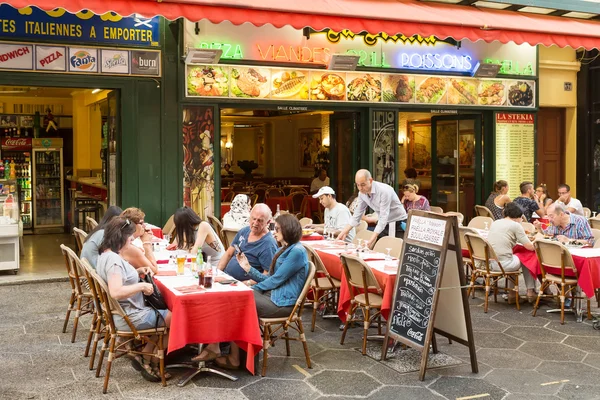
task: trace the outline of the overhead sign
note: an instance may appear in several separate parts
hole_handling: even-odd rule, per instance
[[[518,45],[514,43],[503,44],[498,42],[488,43],[483,41],[471,42],[465,39],[459,42],[442,40],[434,37],[407,37],[400,35],[370,34],[366,33],[356,34],[349,31],[336,32],[329,30],[318,32],[312,32],[306,36],[303,31],[289,26],[278,28],[268,25],[257,27],[250,24],[236,25],[226,21],[215,25],[209,21],[198,21],[201,34],[196,34],[196,23],[186,21],[184,44],[192,48],[222,49],[222,60],[250,60],[262,62],[282,62],[327,65],[332,54],[351,54],[359,56],[358,67],[372,67],[435,72],[471,72],[478,62],[485,63],[496,63],[501,65],[499,75],[523,75],[532,76],[536,74],[536,47],[526,44]]]
[[[33,69],[33,46],[24,44],[0,44],[0,69],[9,69],[22,70]]]
[[[60,46],[48,44],[18,43],[0,43],[0,71],[23,71],[58,72],[82,74],[125,75],[134,75],[159,77],[161,72],[161,52],[157,50],[148,50],[140,51],[129,49],[125,49],[70,46]]]
[[[159,46],[159,17],[145,18],[140,16],[124,17],[111,12],[101,15],[96,15],[90,11],[84,10],[74,14],[69,14],[66,10],[59,8],[49,11],[44,11],[36,7],[27,7],[18,9],[3,3],[0,7],[0,39],[9,39],[42,40],[59,42],[120,45],[129,46]]]

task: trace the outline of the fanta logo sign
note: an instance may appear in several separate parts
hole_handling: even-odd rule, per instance
[[[82,70],[89,70],[94,68],[96,62],[96,58],[86,51],[78,51],[70,58],[70,62],[72,67]]]

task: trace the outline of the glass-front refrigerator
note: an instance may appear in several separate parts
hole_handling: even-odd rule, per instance
[[[48,233],[55,232],[59,233],[64,231],[63,162],[63,142],[61,138],[45,138],[43,139],[33,139],[33,158],[32,162],[33,168],[34,206],[33,210],[34,214],[34,233]]]
[[[15,177],[18,187],[18,193],[20,216],[23,226],[23,234],[30,234],[33,232],[32,203],[32,174],[31,161],[32,139],[24,137],[18,137],[14,138],[8,137],[1,140],[1,158],[5,164],[8,160],[9,165],[15,165]]]

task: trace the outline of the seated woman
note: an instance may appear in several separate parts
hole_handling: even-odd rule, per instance
[[[407,212],[412,209],[419,210],[430,211],[430,205],[427,199],[423,196],[417,194],[419,187],[414,184],[407,184],[403,186],[403,194],[402,203],[404,207]]]
[[[230,210],[223,217],[223,227],[225,228],[238,230],[249,225],[250,212],[251,210],[250,200],[248,196],[244,194],[237,194],[231,203]]]
[[[153,235],[151,231],[146,225],[144,220],[145,216],[144,212],[138,208],[131,207],[126,209],[121,213],[121,217],[127,219],[133,223],[136,228],[133,234],[133,240],[127,244],[121,252],[121,256],[135,268],[150,267],[153,273],[158,272],[158,265],[153,253],[152,242]]]
[[[521,269],[522,265],[519,258],[513,254],[513,248],[518,242],[528,250],[534,251],[534,247],[521,224],[523,213],[522,209],[515,202],[509,202],[504,207],[504,219],[496,220],[491,224],[487,239],[497,256],[501,264],[505,271],[516,271]],[[535,279],[525,268],[523,271],[523,277],[527,290],[527,297],[530,303],[535,299]],[[490,268],[494,270],[500,270],[495,262]],[[509,303],[515,298],[514,294],[509,295]]]
[[[114,218],[119,216],[122,212],[121,208],[114,206],[110,206],[105,212],[103,218],[99,223],[87,236],[82,247],[80,258],[88,261],[93,268],[96,268],[97,259],[99,254],[98,250],[102,243],[104,236],[104,230],[107,224]]]
[[[210,224],[204,221],[189,207],[182,207],[177,210],[174,215],[174,222],[177,236],[171,245],[167,247],[168,250],[181,249],[186,250],[192,254],[197,254],[199,247],[206,256],[211,256],[211,264],[216,267],[225,251],[222,243]]]
[[[99,255],[96,268],[98,275],[107,283],[109,294],[113,299],[117,300],[135,328],[139,330],[152,329],[158,326],[170,326],[171,318],[171,312],[167,310],[155,310],[145,304],[144,295],[152,294],[154,288],[150,283],[139,282],[141,274],[151,273],[150,268],[146,267],[137,270],[129,263],[121,257],[120,253],[131,241],[137,225],[125,218],[115,217],[105,226],[104,239],[99,249]],[[135,368],[140,371],[144,379],[155,382],[161,381],[157,358],[143,357],[137,356],[132,362]],[[130,327],[121,316],[114,315],[114,322],[118,330],[130,331]],[[144,348],[144,352],[152,352],[154,348],[154,343],[148,343]],[[164,336],[164,348],[167,349],[168,335]]]
[[[308,259],[305,248],[299,242],[302,235],[302,229],[299,222],[295,216],[289,214],[279,215],[275,222],[275,238],[283,246],[274,256],[268,275],[262,274],[251,266],[243,253],[238,253],[237,258],[240,265],[243,269],[256,284],[252,286],[257,309],[258,318],[272,318],[289,316],[302,291],[308,272]],[[237,368],[240,362],[239,357],[239,348],[232,342],[230,355],[226,357],[220,357],[219,344],[211,344],[204,349],[206,353],[204,359],[201,354],[196,358],[207,360],[216,358],[216,364],[223,368]]]
[[[505,204],[511,202],[511,200],[507,193],[508,193],[509,189],[507,181],[503,180],[500,180],[494,183],[494,191],[490,193],[484,205],[489,209],[496,220],[504,218],[503,211]]]

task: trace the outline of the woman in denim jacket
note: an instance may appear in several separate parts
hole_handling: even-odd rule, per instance
[[[302,235],[302,229],[298,219],[288,213],[278,217],[275,222],[275,239],[284,246],[273,258],[268,276],[251,267],[243,253],[237,255],[240,265],[253,281],[257,282],[253,287],[258,316],[262,318],[284,317],[290,314],[304,286],[308,270],[308,258],[305,250],[299,242]]]

